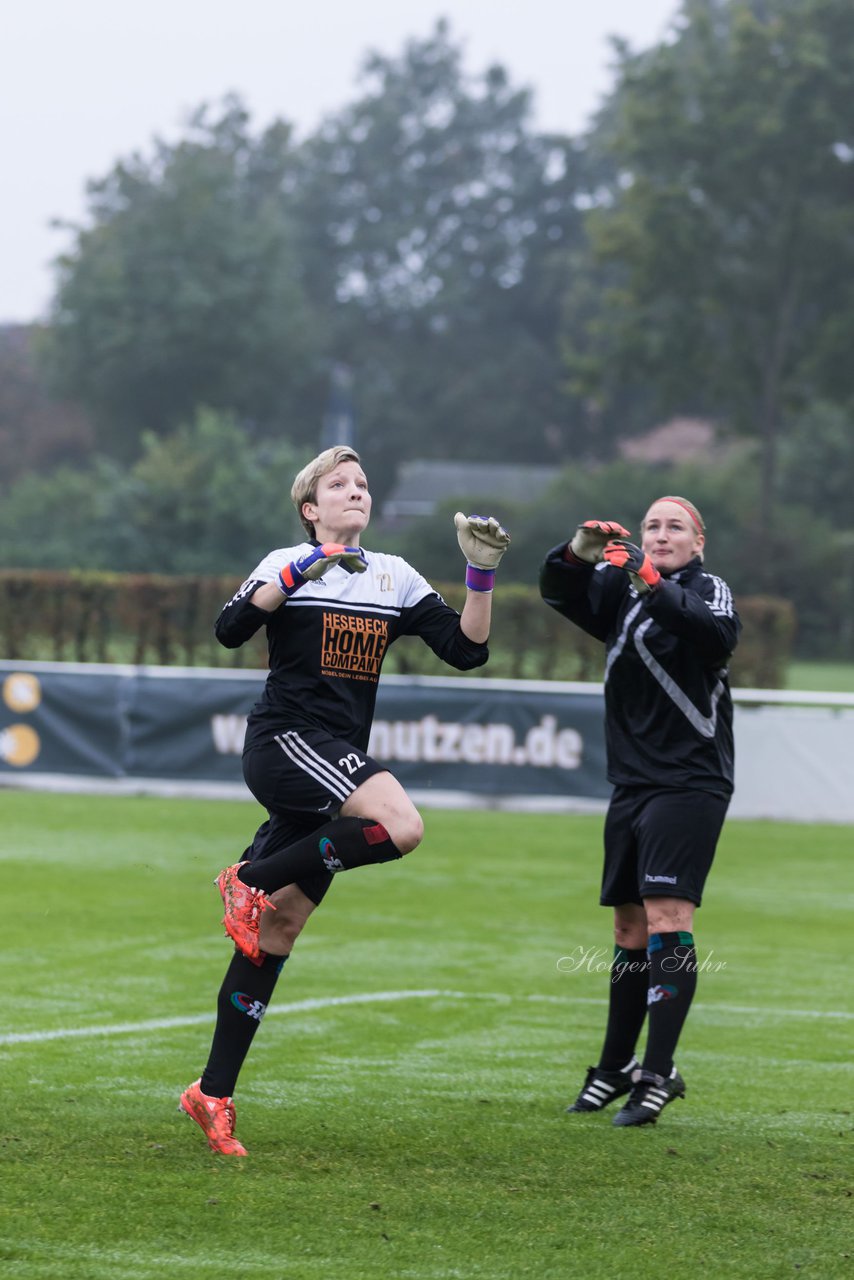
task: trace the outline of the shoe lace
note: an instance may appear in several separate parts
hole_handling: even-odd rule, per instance
[[[233,1136],[233,1132],[236,1124],[236,1113],[234,1105],[230,1098],[217,1099],[216,1107],[212,1113],[213,1127],[220,1138]]]
[[[259,889],[254,892],[248,908],[248,915],[253,924],[258,923],[263,912],[269,909],[274,911],[277,909],[265,892]]]
[[[241,912],[247,920],[256,924],[261,914],[268,909],[277,910],[276,906],[262,889],[250,886],[240,886],[249,891],[249,899],[243,903]]]
[[[638,1079],[634,1085],[630,1095],[630,1102],[641,1102],[650,1091],[657,1089],[667,1089],[668,1083],[667,1079],[651,1073],[648,1079]]]
[[[640,1104],[649,1089],[652,1087],[650,1083],[645,1081],[636,1081],[633,1085],[628,1098],[627,1105],[630,1106]]]

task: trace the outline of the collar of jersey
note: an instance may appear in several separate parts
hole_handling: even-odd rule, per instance
[[[670,572],[662,572],[661,576],[667,580],[672,581],[678,581],[681,575],[692,569],[699,567],[702,563],[699,556],[694,556],[687,564],[682,566],[678,569]]]

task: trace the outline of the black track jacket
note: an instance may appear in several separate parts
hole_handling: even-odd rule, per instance
[[[737,643],[741,625],[726,582],[705,571],[698,556],[681,569],[663,577],[657,588],[639,597],[625,571],[603,562],[595,566],[565,560],[566,543],[550,550],[540,571],[540,590],[545,603],[606,645],[605,689],[608,780],[619,785],[690,788],[728,796],[732,793],[734,765],[731,698],[727,678],[727,663]]]

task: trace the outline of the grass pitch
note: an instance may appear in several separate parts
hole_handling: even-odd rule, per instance
[[[791,690],[850,693],[854,693],[854,663],[797,661],[791,663],[787,672],[786,687]]]
[[[729,822],[695,933],[704,973],[678,1057],[689,1095],[668,1107],[655,1129],[615,1130],[609,1116],[567,1116],[564,1111],[602,1043],[609,915],[596,906],[602,819],[428,811],[426,843],[403,863],[341,875],[289,961],[239,1084],[237,1130],[251,1157],[232,1161],[210,1154],[198,1128],[176,1110],[179,1091],[201,1071],[209,1044],[216,992],[228,958],[212,877],[242,850],[260,813],[251,804],[0,793],[0,872],[4,910],[0,1034],[4,1102],[0,1133],[0,1273],[21,1280],[320,1280],[576,1278],[594,1280],[641,1274],[761,1278],[851,1275],[852,1206],[849,960],[843,887],[851,881],[851,828]]]

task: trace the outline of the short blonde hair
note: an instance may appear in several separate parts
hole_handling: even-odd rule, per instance
[[[301,470],[295,478],[291,490],[291,497],[303,527],[312,539],[315,535],[314,524],[303,515],[302,508],[306,502],[315,502],[317,485],[321,478],[332,471],[341,463],[347,461],[361,462],[360,456],[351,446],[339,445],[324,450]]]

